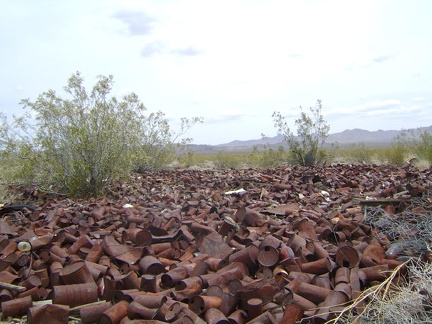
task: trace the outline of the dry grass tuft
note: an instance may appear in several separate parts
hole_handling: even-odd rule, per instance
[[[403,245],[404,249],[400,257],[406,261],[390,273],[385,281],[365,290],[345,308],[339,312],[337,317],[328,323],[355,323],[359,324],[380,323],[398,324],[407,323],[432,323],[432,267],[430,256],[432,252],[432,214],[429,193],[420,198],[412,199],[412,206],[397,215],[389,215],[380,207],[367,207],[365,211],[365,222],[380,230],[395,245]],[[428,258],[428,262],[422,261]],[[410,250],[410,253],[403,253]]]
[[[396,324],[409,323],[432,323],[432,264],[422,262],[419,260],[411,259],[402,264],[393,271],[385,281],[364,291],[348,306],[343,309],[336,318],[327,323],[355,323],[359,324],[380,323]],[[402,282],[399,279],[395,285],[394,280],[400,276],[401,270],[406,267],[407,273]]]

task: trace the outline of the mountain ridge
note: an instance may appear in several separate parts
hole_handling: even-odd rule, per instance
[[[417,134],[423,133],[425,131],[432,134],[432,125],[427,127],[422,127],[414,129],[398,130],[384,130],[370,131],[357,128],[351,129],[347,129],[341,132],[329,134],[326,140],[326,145],[328,146],[336,144],[343,146],[355,144],[359,144],[367,146],[385,146],[391,144],[393,139],[404,131],[413,132]],[[244,140],[236,140],[226,143],[214,145],[200,144],[192,144],[189,146],[194,152],[209,153],[215,153],[221,150],[236,151],[247,151],[252,150],[254,146],[260,147],[266,145],[270,145],[271,147],[286,146],[283,135],[278,134],[275,136],[258,139]]]
[[[404,131],[413,131],[416,133],[421,133],[426,131],[432,134],[432,125],[427,127],[421,127],[416,129],[398,130],[384,130],[370,131],[357,128],[351,129],[347,129],[341,132],[329,134],[328,138],[326,139],[326,143],[331,144],[336,143],[343,144],[347,144],[390,143],[396,136]],[[264,144],[275,144],[283,142],[283,135],[278,134],[276,136],[263,139],[245,140],[246,141],[235,140],[228,143],[216,145],[217,146],[246,146]]]

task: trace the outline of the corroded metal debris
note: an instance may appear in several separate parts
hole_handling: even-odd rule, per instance
[[[69,318],[80,318],[83,323],[134,323],[138,320],[149,320],[153,323],[294,323],[300,321],[322,323],[332,319],[339,310],[368,287],[384,280],[390,271],[402,263],[391,241],[377,229],[364,222],[365,206],[376,200],[389,217],[395,217],[404,210],[414,210],[430,214],[431,201],[424,196],[431,190],[431,170],[420,171],[411,167],[402,168],[370,165],[338,165],[329,167],[287,167],[265,170],[173,170],[136,175],[129,183],[113,183],[106,197],[81,201],[44,197],[38,200],[30,196],[21,208],[9,208],[4,213],[0,225],[0,302],[4,317],[19,317],[26,313],[28,322],[37,322],[42,318],[65,324]],[[422,206],[411,203],[416,199],[422,199]]]

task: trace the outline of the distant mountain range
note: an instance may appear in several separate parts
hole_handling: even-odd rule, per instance
[[[359,129],[353,129],[331,134],[330,133],[326,141],[326,145],[338,144],[340,146],[346,146],[354,144],[360,144],[369,147],[385,146],[389,145],[396,136],[402,132],[402,130],[386,130],[370,131]],[[240,140],[235,140],[228,143],[216,145],[197,145],[193,144],[189,146],[195,153],[216,153],[222,150],[233,152],[247,152],[252,150],[254,146],[261,147],[265,145],[270,145],[271,147],[286,146],[282,135],[279,134],[273,137],[268,137],[264,139]],[[409,130],[419,134],[425,131],[432,134],[432,126]]]

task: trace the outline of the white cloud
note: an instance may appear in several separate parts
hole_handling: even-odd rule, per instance
[[[143,12],[132,11],[126,10],[121,10],[114,13],[113,17],[120,20],[126,25],[128,30],[128,34],[132,36],[147,35],[152,31],[154,19]]]
[[[238,120],[252,118],[257,114],[253,114],[245,112],[236,111],[232,111],[230,112],[221,112],[217,113],[215,112],[211,112],[207,115],[205,119],[206,123],[230,123],[237,122]]]
[[[151,57],[153,56],[164,52],[164,46],[162,43],[158,42],[153,42],[148,44],[147,44],[141,49],[140,54],[144,57]]]
[[[399,2],[365,0],[357,3],[340,0],[314,0],[306,2],[278,0],[222,0],[215,2],[196,0],[139,1],[135,0],[105,0],[62,2],[22,0],[4,3],[0,12],[0,28],[6,32],[0,34],[2,49],[0,89],[0,109],[10,111],[17,110],[19,99],[30,97],[34,99],[38,94],[51,88],[61,90],[70,75],[79,70],[90,85],[98,74],[113,74],[115,82],[114,94],[132,91],[138,94],[149,110],[162,110],[175,117],[206,116],[207,122],[196,129],[200,131],[199,141],[216,143],[224,139],[242,137],[259,138],[261,133],[269,134],[274,131],[271,119],[272,111],[280,111],[291,122],[300,115],[300,105],[306,110],[315,104],[317,97],[323,100],[323,114],[332,123],[332,129],[367,128],[400,129],[402,125],[427,126],[432,123],[430,92],[432,77],[430,32],[432,25],[429,15],[432,5],[431,1]],[[224,123],[230,125],[221,139],[217,134]]]
[[[357,105],[352,108],[356,111],[368,111],[378,109],[388,108],[391,107],[400,106],[401,102],[398,100],[393,99],[389,99],[387,100],[377,100],[365,103],[366,104]]]

